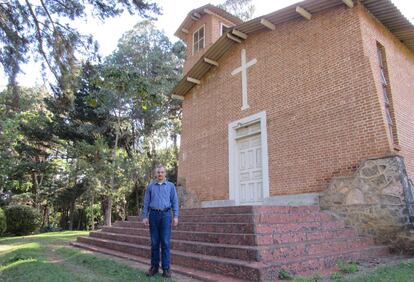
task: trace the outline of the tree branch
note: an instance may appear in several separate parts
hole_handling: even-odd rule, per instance
[[[46,54],[43,48],[43,41],[41,33],[41,31],[37,17],[34,12],[32,7],[28,0],[25,0],[26,4],[28,7],[30,13],[34,21],[36,29],[36,39],[38,40],[39,50],[39,51],[46,62],[50,70],[55,77],[57,81],[59,80],[59,76],[58,75],[54,70],[51,64],[48,59]]]

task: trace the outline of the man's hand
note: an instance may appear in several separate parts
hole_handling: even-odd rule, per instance
[[[149,226],[149,223],[148,218],[145,218],[141,221],[143,222],[145,226]]]
[[[173,225],[174,227],[178,225],[178,218],[173,218]]]

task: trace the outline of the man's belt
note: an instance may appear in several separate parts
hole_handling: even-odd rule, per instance
[[[158,209],[154,208],[150,208],[150,211],[165,212],[169,211],[171,208],[169,207],[170,208]]]

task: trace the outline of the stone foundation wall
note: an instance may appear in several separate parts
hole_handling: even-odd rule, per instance
[[[408,186],[410,182],[405,169],[403,157],[397,156],[383,157],[385,158],[371,159],[362,162],[359,168],[353,177],[338,177],[332,179],[327,190],[321,195],[320,202],[321,208],[330,210],[334,212],[345,219],[346,223],[356,228],[362,233],[373,235],[381,243],[393,243],[399,233],[403,232],[412,226],[410,223],[410,215],[406,199],[412,196],[412,187]]]
[[[196,194],[186,189],[186,183],[185,178],[179,177],[177,182],[177,186],[176,188],[179,200],[180,208],[196,208],[201,207],[201,204]]]

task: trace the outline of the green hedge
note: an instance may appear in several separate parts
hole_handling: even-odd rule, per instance
[[[22,205],[16,205],[7,207],[5,211],[6,215],[7,223],[7,232],[14,235],[27,235],[33,232],[39,225],[39,220],[40,216],[36,210],[28,206]]]

